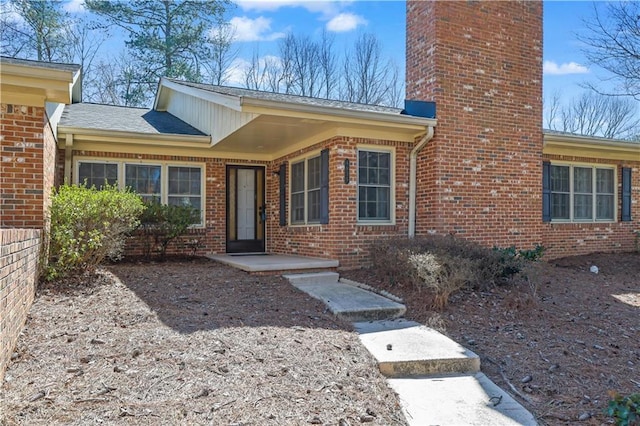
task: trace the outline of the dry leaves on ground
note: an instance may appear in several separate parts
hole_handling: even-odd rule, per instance
[[[120,264],[103,271],[88,284],[74,288],[48,288],[41,291],[33,307],[2,386],[0,423],[33,425],[56,424],[237,424],[281,425],[328,424],[354,425],[363,422],[384,425],[405,424],[397,399],[377,370],[375,363],[349,326],[334,319],[321,303],[296,290],[281,277],[251,275],[205,260],[191,262],[151,264]]]

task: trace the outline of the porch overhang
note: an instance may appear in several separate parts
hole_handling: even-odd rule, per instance
[[[413,143],[437,124],[435,119],[400,114],[400,109],[353,104],[343,102],[253,91],[249,90],[192,84],[163,78],[153,107],[159,111],[167,111],[187,122],[191,123],[203,133],[211,135],[211,153],[222,158],[244,158],[265,161],[271,161],[294,151],[337,136],[399,141]]]

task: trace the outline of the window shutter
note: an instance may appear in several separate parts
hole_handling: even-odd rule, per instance
[[[280,164],[279,173],[279,200],[280,204],[279,213],[280,226],[286,226],[287,222],[286,211],[286,175],[287,163]]]
[[[551,177],[551,164],[547,161],[543,161],[542,181],[542,201],[543,207],[542,218],[543,222],[551,222],[551,183],[550,185]]]
[[[622,167],[622,204],[621,221],[631,221],[631,168]]]
[[[329,149],[325,149],[321,151],[320,182],[320,224],[329,224]]]

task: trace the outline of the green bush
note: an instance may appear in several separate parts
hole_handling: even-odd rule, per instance
[[[127,190],[120,190],[115,186],[106,185],[100,190],[79,185],[63,185],[54,191],[50,210],[51,218],[49,257],[45,278],[49,280],[60,278],[92,270],[106,258],[117,260],[122,256],[127,234],[138,226],[138,219],[144,208],[143,203],[137,195]]]
[[[161,259],[164,259],[169,243],[175,239],[185,234],[190,226],[199,223],[201,219],[200,211],[188,205],[173,205],[161,204],[155,201],[150,201],[145,203],[146,208],[141,218],[141,227],[145,237],[145,247],[144,245],[145,256],[149,259],[153,252],[157,253]]]
[[[614,418],[617,426],[635,426],[640,425],[640,393],[636,393],[625,396],[613,392],[611,394],[612,398],[609,402],[605,412],[607,416]]]

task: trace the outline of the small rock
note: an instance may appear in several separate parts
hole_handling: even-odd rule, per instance
[[[377,415],[374,411],[369,408],[366,409],[366,414],[374,417],[377,417]]]
[[[581,414],[580,415],[578,418],[579,421],[585,421],[591,418],[591,414],[587,412],[585,412]]]
[[[549,369],[550,372],[552,372],[557,370],[561,367],[557,364],[553,364]]]
[[[83,370],[79,367],[70,367],[66,369],[67,374],[68,373],[77,373]]]
[[[532,381],[533,379],[531,375],[529,375],[525,376],[525,377],[521,379],[521,383],[528,383]]]
[[[597,274],[599,273],[599,269],[596,265],[592,265],[590,268],[590,272],[595,273],[593,274]]]
[[[526,339],[525,338],[525,337],[522,333],[518,332],[516,335],[517,339],[522,340]]]
[[[364,415],[360,417],[360,421],[363,423],[369,423],[374,421],[374,417],[369,415]]]
[[[93,344],[103,344],[107,343],[103,340],[95,338],[91,339],[90,343]]]
[[[469,339],[468,341],[467,339],[467,344],[471,346],[475,346],[476,345],[476,341],[473,339]]]
[[[15,361],[16,360],[20,357],[19,353],[15,352],[13,352],[11,356],[11,361]]]
[[[386,348],[387,348],[388,351],[391,351],[392,349],[392,344],[387,344]]]
[[[116,365],[116,367],[115,365],[113,371],[117,373],[120,373],[125,371],[124,369]]]
[[[595,344],[594,343],[593,347],[598,350],[603,350],[606,349],[602,346]]]
[[[316,416],[309,420],[310,425],[311,424],[323,424],[322,420],[318,417]]]

